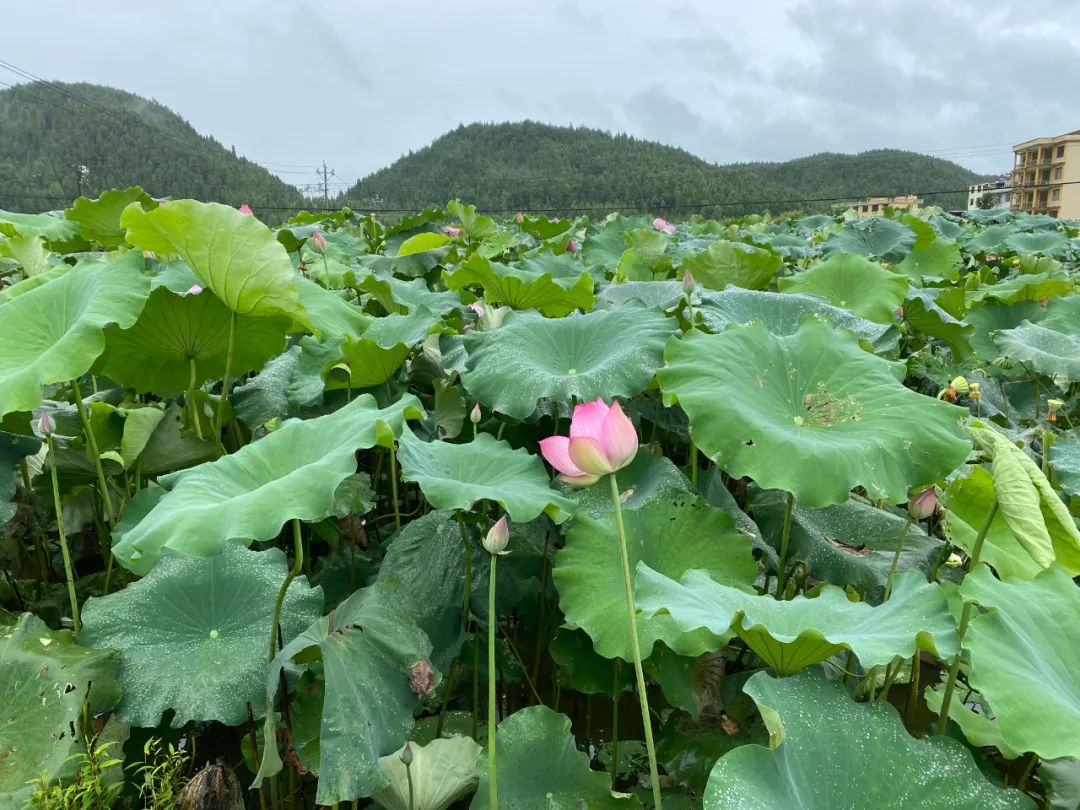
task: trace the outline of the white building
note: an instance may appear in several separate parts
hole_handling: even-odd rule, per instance
[[[995,180],[969,186],[967,210],[974,210],[980,208],[979,203],[984,195],[990,195],[991,203],[990,208],[1009,207],[1011,190],[1008,173],[996,176]]]

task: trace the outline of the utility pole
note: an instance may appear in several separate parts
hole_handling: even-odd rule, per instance
[[[83,183],[89,174],[89,170],[87,166],[80,164],[75,167],[76,181],[78,193],[77,196],[79,197],[83,196]]]
[[[334,170],[328,169],[325,161],[323,161],[321,169],[316,169],[316,174],[320,176],[322,181],[324,201],[324,210],[329,210],[329,178],[336,176]]]

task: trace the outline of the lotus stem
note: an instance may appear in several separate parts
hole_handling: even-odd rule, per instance
[[[78,602],[74,582],[74,574],[64,524],[56,464],[54,441],[52,435],[48,435],[47,441],[54,501],[60,545],[64,564],[67,587],[71,606],[74,635],[78,635],[81,628]]]
[[[937,734],[944,734],[947,725],[950,705],[955,688],[962,656],[962,644],[969,624],[973,602],[964,602],[958,632],[960,648],[950,665],[947,682],[940,709],[937,727]],[[989,510],[976,538],[969,560],[967,568],[969,573],[978,564],[983,544],[999,506],[998,500],[995,499]]]
[[[619,714],[619,699],[621,695],[620,684],[621,660],[616,658],[614,662],[614,673],[612,719],[611,764],[611,789],[615,791],[618,769]]]
[[[396,447],[392,446],[389,448],[390,468],[391,492],[393,503],[395,526],[396,531],[400,533],[402,527],[400,509],[398,501],[398,468],[396,458]]]
[[[222,390],[215,418],[214,426],[215,434],[220,442],[220,434],[224,418],[225,405],[230,392],[232,371],[235,347],[235,336],[237,316],[234,310],[230,315],[228,344]]]
[[[692,486],[696,489],[698,484],[698,448],[691,440],[689,457],[690,473],[690,478]]]
[[[488,694],[487,733],[488,749],[487,753],[489,784],[489,809],[497,810],[498,804],[496,749],[496,690],[495,643],[498,626],[495,603],[496,591],[496,571],[498,554],[490,554],[488,601]]]
[[[780,550],[778,580],[776,595],[778,599],[782,599],[787,578],[786,565],[789,547],[794,501],[794,494],[788,491],[785,509]]]
[[[898,562],[902,551],[908,530],[914,520],[909,512],[907,519],[904,522],[900,531],[888,574],[884,595],[884,602],[889,599],[892,591],[893,579],[898,566]]]
[[[299,519],[293,518],[292,522],[294,545],[294,562],[279,590],[275,602],[270,632],[268,655],[268,661],[272,662],[277,653],[278,645],[278,627],[283,603],[289,586],[295,577],[299,575],[302,569],[304,556],[301,531],[301,525]]]
[[[112,502],[100,457],[97,441],[91,426],[88,415],[77,380],[72,379],[71,384],[78,412],[94,462],[97,480],[110,530],[115,525],[115,517]]]
[[[920,650],[916,647],[912,660],[910,682],[908,700],[905,713],[907,725],[909,729],[913,726],[915,711],[918,703],[918,699],[920,692],[920,679],[921,659]]]
[[[195,395],[197,375],[196,359],[192,356],[189,360],[189,383],[187,391],[187,399],[190,411],[190,418],[197,437],[201,440],[204,438],[202,433],[200,416],[195,399]]]
[[[627,545],[617,478],[613,472],[609,477],[620,556],[629,629],[629,636],[633,657],[638,695],[648,756],[651,785],[655,810],[662,810],[662,801],[658,769],[645,681],[638,638],[631,576],[629,567]]]

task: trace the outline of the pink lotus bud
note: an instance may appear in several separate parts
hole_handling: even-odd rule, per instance
[[[249,205],[245,203],[240,206],[237,210],[244,215],[253,215],[253,212]]]
[[[477,302],[468,304],[468,308],[474,312],[480,317],[483,317],[485,312],[483,305]]]
[[[578,245],[574,239],[569,239],[566,245],[566,252],[571,253],[576,253],[578,250]]]
[[[310,238],[311,247],[316,252],[320,254],[324,254],[327,248],[327,241],[320,231],[316,230],[312,234]]]
[[[185,295],[196,295],[202,292],[203,287],[198,284],[194,284],[186,291]]]
[[[482,416],[481,410],[479,404],[475,404],[470,413],[470,420],[474,425],[478,424],[481,420]]]
[[[55,423],[48,410],[42,410],[39,419],[39,430],[42,435],[49,436],[55,432]]]
[[[515,217],[515,222],[520,225],[524,223],[525,217],[522,212],[518,212]]]
[[[447,226],[442,229],[443,232],[451,237],[458,237],[460,234],[460,230],[459,228]]]
[[[407,768],[410,767],[413,761],[414,757],[410,743],[406,743],[400,755],[399,756],[401,761]]]
[[[688,295],[692,294],[696,287],[696,282],[689,270],[685,270],[682,282],[684,292]]]
[[[599,398],[595,401],[576,405],[572,419],[569,437],[553,436],[541,440],[540,447],[544,458],[558,471],[563,482],[577,486],[587,486],[596,482],[600,476],[618,471],[628,465],[634,458],[638,449],[638,437],[632,422],[623,412],[617,400],[609,407]]]
[[[662,218],[658,217],[653,220],[653,226],[656,230],[661,231],[667,234],[673,234],[676,230],[676,226],[667,222]]]
[[[918,520],[929,518],[935,512],[937,505],[937,498],[935,486],[931,486],[911,498],[908,504],[908,509],[909,513],[913,519]]]
[[[505,555],[510,552],[505,551],[509,538],[509,529],[506,515],[503,515],[491,528],[484,537],[483,542],[483,546],[488,553],[492,555]]]

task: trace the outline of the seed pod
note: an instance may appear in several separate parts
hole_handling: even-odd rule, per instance
[[[179,793],[176,805],[177,810],[244,810],[244,792],[235,774],[219,760],[217,764],[208,765],[194,775]]]

